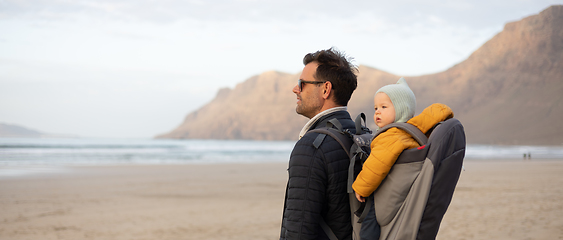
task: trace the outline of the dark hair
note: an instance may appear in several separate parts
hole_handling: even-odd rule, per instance
[[[333,48],[325,50],[320,50],[316,52],[307,54],[303,59],[304,66],[312,62],[317,62],[318,64],[314,77],[320,81],[327,81],[331,82],[334,95],[334,100],[336,104],[343,106],[347,106],[353,92],[357,86],[357,77],[356,72],[358,72],[358,68],[351,63],[352,58],[349,58],[343,53]]]

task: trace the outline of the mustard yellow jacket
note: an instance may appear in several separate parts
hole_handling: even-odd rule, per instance
[[[397,128],[392,128],[378,135],[371,143],[371,152],[364,164],[361,171],[352,186],[354,190],[363,197],[367,197],[373,193],[387,175],[400,154],[404,150],[419,147],[419,144],[406,132]],[[423,110],[421,114],[412,118],[406,122],[415,126],[425,134],[436,124],[440,122],[453,117],[453,112],[449,107],[443,104],[436,103]]]

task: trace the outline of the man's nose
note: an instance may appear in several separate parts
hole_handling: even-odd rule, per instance
[[[298,84],[297,86],[296,84],[292,90],[293,92],[297,94],[297,93],[301,92],[299,90]]]

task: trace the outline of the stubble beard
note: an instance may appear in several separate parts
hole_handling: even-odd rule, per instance
[[[299,96],[300,100],[301,100],[300,104],[297,104],[296,109],[296,113],[297,113],[310,119],[312,118],[319,113],[322,106],[320,106],[310,99],[307,100],[307,102]]]
[[[303,109],[302,105],[299,105],[299,103],[296,107],[296,113],[300,115],[304,116],[308,118],[310,118]]]

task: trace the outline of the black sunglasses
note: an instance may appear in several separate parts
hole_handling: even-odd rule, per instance
[[[324,83],[327,81],[306,81],[299,79],[298,82],[299,91],[301,92],[302,91],[302,87],[303,83],[314,84]]]

